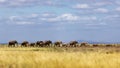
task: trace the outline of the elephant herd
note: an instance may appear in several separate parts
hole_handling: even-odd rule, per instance
[[[31,43],[27,41],[23,41],[22,43],[19,43],[15,40],[10,41],[8,43],[8,47],[13,47],[17,46],[26,47],[87,47],[91,45],[86,42],[79,43],[78,41],[71,41],[68,43],[64,43],[61,41],[52,42],[51,40],[41,41],[37,41],[33,43]],[[92,44],[93,47],[97,47],[100,45],[96,44]],[[110,47],[112,45],[106,45],[106,47]]]

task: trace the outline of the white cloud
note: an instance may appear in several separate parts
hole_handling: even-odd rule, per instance
[[[19,2],[26,2],[28,0],[16,0]]]
[[[116,1],[116,4],[120,5],[120,1]]]
[[[77,5],[73,6],[73,8],[82,9],[90,8],[91,7],[87,4],[75,4]]]
[[[97,23],[88,23],[85,25],[92,26],[97,26],[104,25],[102,26],[107,25],[107,23],[101,22]]]
[[[95,5],[100,6],[106,5],[106,3],[102,2],[100,3],[95,3]]]
[[[95,11],[103,13],[105,13],[109,12],[108,9],[102,8],[98,8],[93,11]]]
[[[79,17],[75,15],[67,13],[66,13],[64,14],[63,14],[59,16],[48,18],[39,18],[42,20],[51,22],[54,21],[75,21],[79,19]]]
[[[53,13],[42,13],[44,14],[40,14],[44,17],[51,17],[56,15]]]
[[[43,13],[45,14],[42,14],[42,16],[46,17],[51,15],[47,13]]]
[[[13,21],[20,20],[18,21],[29,19],[29,20],[34,18],[34,19],[39,17],[39,14],[33,14],[35,13],[29,15],[25,15],[15,16],[9,16],[9,20],[12,21]]]
[[[98,19],[94,16],[82,16],[84,17],[79,17],[79,20],[94,20]]]
[[[57,19],[66,20],[70,21],[74,21],[79,19],[79,17],[71,14],[62,14],[62,15],[57,17]]]
[[[0,0],[0,3],[2,3],[6,2],[6,0]]]
[[[85,21],[92,20],[97,20],[97,17],[95,16],[79,16],[68,13],[66,13],[55,17],[49,18],[47,18],[43,17],[45,18],[40,18],[40,20],[51,22],[56,22],[57,21],[62,22],[63,21],[76,22],[81,20]]]
[[[32,18],[35,19],[37,18],[38,14],[29,14],[31,15],[21,16],[10,16],[7,18],[9,23],[20,25],[32,24],[36,24],[35,23],[33,23],[37,21],[32,22],[34,21],[31,20]],[[35,18],[35,17],[36,17],[36,18]]]
[[[55,18],[40,18],[40,20],[45,21],[51,22],[60,21],[59,19]]]
[[[110,20],[115,19],[120,17],[120,15],[116,14],[114,15],[109,15],[104,17],[103,19],[106,20]]]
[[[27,17],[34,18],[39,16],[39,14],[38,14],[32,14]]]
[[[49,0],[50,1],[46,1],[46,4],[51,5],[55,4],[53,2]]]
[[[113,4],[110,2],[98,2],[93,5],[98,6],[102,6],[110,4]]]
[[[14,7],[18,6],[21,6],[23,4],[19,2],[11,2],[10,1],[9,6],[16,6]]]
[[[34,14],[26,15],[22,16],[24,15],[20,16],[11,16],[8,18],[6,19],[9,19],[9,22],[13,22],[17,24],[38,24],[39,21],[39,23],[42,22],[56,22],[60,23],[61,22],[74,23],[81,23],[78,21],[90,21],[97,20],[97,17],[95,16],[80,16],[69,13],[64,13],[64,14],[52,16],[48,14],[42,15],[44,14]],[[37,23],[32,23],[35,22]]]
[[[115,11],[120,11],[120,7],[119,7],[115,9],[117,10]]]
[[[12,21],[15,20],[18,16],[11,16],[8,18]]]
[[[34,24],[34,22],[30,22],[24,21],[18,21],[20,22],[15,22],[15,24],[22,25],[30,24]]]
[[[42,6],[40,5],[45,6],[56,6],[54,7],[58,6],[63,5],[63,3],[59,3],[55,1],[51,0],[0,0],[0,5],[3,7],[23,7],[36,6]]]

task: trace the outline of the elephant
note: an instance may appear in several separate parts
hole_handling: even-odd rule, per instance
[[[30,46],[29,45],[29,42],[27,41],[23,41],[21,44],[21,46],[26,47]]]
[[[8,46],[9,47],[13,47],[11,46],[15,47],[16,44],[18,47],[18,42],[15,40],[11,40],[13,41],[9,41]]]

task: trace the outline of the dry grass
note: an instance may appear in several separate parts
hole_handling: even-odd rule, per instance
[[[120,50],[119,48],[8,48],[4,47],[6,48],[0,48],[0,68],[119,68],[120,66],[120,54],[119,50]]]

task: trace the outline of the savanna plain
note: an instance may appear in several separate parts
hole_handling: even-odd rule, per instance
[[[0,68],[120,68],[120,47],[0,47]]]

